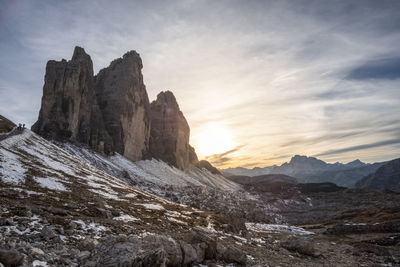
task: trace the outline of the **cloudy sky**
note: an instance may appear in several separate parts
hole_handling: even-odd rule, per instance
[[[219,167],[238,166],[267,166],[284,162],[296,154],[316,156],[329,162],[346,162],[358,158],[367,162],[387,160],[400,156],[400,1],[329,0],[263,1],[225,0],[151,1],[39,1],[0,0],[0,113],[16,122],[34,123],[39,112],[46,61],[52,59],[71,58],[74,46],[82,46],[91,55],[96,72],[129,50],[137,50],[143,59],[143,75],[151,101],[161,89],[173,91],[191,127],[191,141],[201,158],[207,158]]]

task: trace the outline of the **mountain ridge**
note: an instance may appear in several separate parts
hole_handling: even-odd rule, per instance
[[[220,171],[227,176],[233,175],[256,176],[268,174],[282,174],[295,177],[301,182],[333,182],[340,186],[350,187],[354,187],[356,182],[365,176],[375,171],[385,163],[375,163],[371,164],[362,162],[358,159],[347,163],[346,164],[337,162],[335,163],[327,163],[317,158],[298,155],[294,155],[291,160],[280,165],[281,166],[276,165],[260,168],[259,166],[252,169],[248,169],[241,167],[224,169]]]
[[[400,192],[400,158],[397,158],[386,163],[382,166],[376,170],[377,171],[366,176],[356,183],[356,187],[361,188],[367,188],[381,190],[389,190],[397,192]]]

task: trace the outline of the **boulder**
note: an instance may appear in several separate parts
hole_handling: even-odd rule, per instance
[[[144,238],[145,243],[143,248],[146,250],[161,250],[165,252],[165,261],[168,266],[180,266],[184,258],[180,244],[175,240],[169,237],[158,235],[149,235]]]
[[[183,255],[183,265],[185,266],[190,264],[202,262],[203,259],[198,259],[197,251],[192,245],[188,244],[185,242],[181,241],[180,244]]]
[[[316,252],[313,241],[306,237],[297,237],[293,236],[289,238],[284,242],[282,244],[283,247],[290,251],[309,256],[317,257],[318,255]]]
[[[0,263],[7,267],[8,266],[19,266],[23,263],[24,259],[24,255],[14,249],[7,249],[9,250],[4,249],[0,249]]]

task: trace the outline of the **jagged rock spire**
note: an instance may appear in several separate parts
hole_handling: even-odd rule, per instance
[[[80,142],[106,154],[117,152],[134,161],[152,157],[163,160],[183,170],[198,160],[193,148],[189,144],[190,128],[179,107],[174,96],[171,91],[161,92],[156,99],[150,106],[142,74],[142,61],[139,54],[135,51],[129,51],[120,58],[112,61],[108,67],[103,69],[94,77],[93,72],[93,64],[90,57],[83,48],[76,46],[71,60],[51,61],[47,62],[41,109],[38,120],[31,129],[46,138],[65,141]]]

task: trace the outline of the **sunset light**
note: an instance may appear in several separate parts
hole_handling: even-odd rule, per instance
[[[210,156],[210,155],[223,153],[230,150],[234,148],[236,144],[235,144],[232,132],[228,128],[218,124],[214,123],[213,124],[209,124],[204,127],[197,135],[193,136],[192,140],[195,145],[197,153],[202,157]]]
[[[0,267],[95,266],[177,266],[283,266],[400,266],[400,0],[147,0],[71,0],[67,1],[0,0],[0,241]]]

